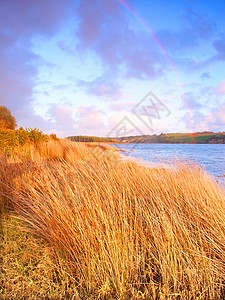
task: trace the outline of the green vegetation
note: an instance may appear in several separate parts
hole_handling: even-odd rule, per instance
[[[68,139],[72,140],[70,141],[79,142],[86,142],[84,143],[91,142],[98,142],[113,143],[117,142],[117,140],[113,138],[96,137],[94,136],[69,136]]]
[[[196,133],[169,133],[157,135],[148,135],[138,136],[122,137],[118,139],[119,142],[124,143],[177,143],[184,144],[188,143],[189,144],[193,143],[204,144],[224,144],[225,142],[225,133],[223,132],[219,133],[207,132],[198,132]]]
[[[33,128],[27,128],[26,130],[21,127],[17,130],[4,129],[0,129],[0,150],[9,151],[13,150],[17,147],[19,146],[23,146],[27,143],[38,143],[49,140],[49,136],[43,134],[43,132],[36,128],[32,129]]]
[[[68,137],[71,141],[80,142],[94,142],[117,143],[169,143],[190,144],[194,143],[201,144],[225,144],[225,132],[218,133],[208,132],[198,132],[196,133],[169,133],[157,135],[156,134],[152,135],[132,136],[116,138],[90,137],[92,136],[74,136]]]

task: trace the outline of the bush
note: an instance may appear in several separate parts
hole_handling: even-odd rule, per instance
[[[46,141],[48,140],[48,136],[44,134],[43,133],[43,132],[36,128],[32,129],[33,128],[27,128],[29,138],[31,142],[37,143],[41,142]]]
[[[0,129],[0,149],[5,151],[6,152],[10,151],[8,150],[13,150],[14,148],[19,146],[23,146],[27,143],[31,143],[38,144],[38,143],[48,141],[49,137],[47,135],[43,134],[43,132],[36,128],[32,129],[32,128],[23,129],[23,127],[21,127],[17,130],[4,129]]]
[[[6,129],[0,129],[0,149],[7,151],[14,148],[19,145],[19,142],[14,130]]]

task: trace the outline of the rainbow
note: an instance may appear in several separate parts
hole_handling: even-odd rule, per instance
[[[144,30],[152,39],[158,48],[164,58],[165,59],[174,75],[179,86],[182,88],[182,84],[181,86],[180,81],[176,68],[173,63],[165,49],[159,40],[150,27],[146,22],[128,3],[123,0],[116,0],[117,3],[124,9],[128,12],[130,16],[138,22]],[[184,98],[184,102],[186,107],[187,107],[189,114],[189,118],[190,128],[192,128],[192,134],[191,132],[192,139],[192,143],[195,143],[195,138],[192,121],[191,113],[191,109],[189,105],[188,101],[185,96]]]

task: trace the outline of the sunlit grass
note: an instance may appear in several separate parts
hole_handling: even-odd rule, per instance
[[[67,296],[70,300],[76,292],[75,286],[70,292],[68,277],[59,263],[54,260],[54,254],[46,243],[21,230],[22,222],[11,217],[2,217],[1,224],[0,249],[1,266],[0,270],[1,274],[0,278],[1,282],[0,287],[0,299],[65,299]]]
[[[24,232],[17,233],[22,240],[28,235],[27,253],[33,253],[29,242],[40,244],[41,249],[37,256],[40,260],[42,251],[51,250],[50,260],[51,272],[61,272],[56,284],[59,297],[69,288],[70,292],[65,297],[75,297],[115,299],[119,298],[148,299],[222,299],[224,295],[225,231],[225,197],[224,190],[200,168],[195,165],[189,165],[176,161],[176,169],[150,168],[128,160],[121,161],[118,154],[108,146],[85,145],[68,141],[51,141],[51,143],[43,143],[36,147],[28,145],[15,151],[11,156],[2,155],[0,170],[3,198],[11,209],[11,213],[22,222]],[[8,279],[18,276],[10,267],[5,269],[3,281],[4,291],[13,289]],[[50,291],[51,281],[51,274],[45,288]],[[53,290],[48,293],[49,298],[55,298]],[[8,234],[8,246],[14,240]],[[15,250],[10,259],[15,259],[14,254],[19,251]],[[3,238],[6,233],[3,225]],[[11,252],[7,250],[9,259]],[[31,273],[36,271],[34,266]]]

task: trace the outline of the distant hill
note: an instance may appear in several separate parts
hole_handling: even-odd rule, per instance
[[[199,144],[225,144],[225,132],[221,132],[217,133],[204,131],[206,132],[186,133],[168,133],[157,135],[156,134],[152,135],[133,136],[116,138],[109,138],[90,136],[71,136],[67,138],[71,140],[77,142],[92,142],[115,143],[163,143],[190,144],[194,143]]]
[[[194,143],[199,144],[225,144],[225,132],[216,133],[210,132],[197,132],[195,133],[168,133],[164,134],[162,133],[159,135],[154,134],[154,135],[131,136],[127,137],[122,137],[118,139],[121,143],[167,143],[186,144],[190,144]]]

